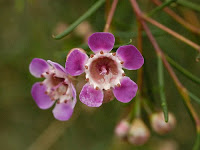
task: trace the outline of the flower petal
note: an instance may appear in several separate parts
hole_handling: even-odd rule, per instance
[[[88,45],[93,52],[96,53],[97,53],[102,50],[103,51],[107,52],[111,51],[113,47],[115,42],[115,38],[114,38],[113,34],[106,32],[97,32],[93,34],[89,37],[88,41]]]
[[[44,85],[40,85],[40,83],[38,82],[36,83],[32,86],[32,88],[31,93],[33,98],[38,106],[39,108],[43,109],[47,109],[51,107],[53,105],[54,101],[51,100],[49,96],[45,94],[46,88]]]
[[[88,56],[81,50],[77,48],[76,48],[72,50],[69,54],[67,58],[65,66],[66,70],[66,72],[73,76],[77,76],[83,73],[84,71],[84,67],[86,62],[88,58]]]
[[[38,58],[34,58],[31,62],[29,66],[29,70],[32,75],[39,78],[40,76],[41,78],[41,74],[45,72],[49,69],[49,65],[48,64],[45,60]]]
[[[71,85],[73,98],[73,102],[72,107],[74,108],[77,101],[76,96],[76,90],[73,85],[72,83]]]
[[[64,73],[66,73],[65,68],[59,64],[50,60],[48,60],[46,61],[56,69]]]
[[[144,59],[140,52],[139,52],[135,46],[131,45],[125,45],[127,46],[123,46],[119,47],[116,53],[117,55],[124,63],[123,62],[123,67],[129,70],[135,70],[140,68],[144,63]]]
[[[119,87],[115,87],[113,90],[114,95],[118,101],[125,103],[129,103],[127,102],[131,101],[132,98],[135,97],[138,87],[136,83],[132,81],[129,77],[123,77],[121,80],[121,86]]]
[[[79,96],[80,101],[90,107],[98,107],[102,105],[103,99],[103,92],[102,90],[98,90],[94,89],[91,85],[90,86],[88,82],[87,84],[84,85]]]
[[[69,119],[71,116],[73,112],[73,103],[74,102],[70,101],[66,103],[64,103],[56,104],[55,108],[53,110],[53,114],[55,118],[61,121],[64,121],[69,120]]]

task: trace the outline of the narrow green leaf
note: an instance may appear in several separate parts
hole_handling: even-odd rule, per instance
[[[164,79],[163,68],[163,64],[160,56],[156,57],[158,58],[158,63],[157,61],[158,65],[158,73],[159,89],[160,93],[161,105],[163,110],[165,121],[166,122],[168,122],[168,111],[166,99],[165,95],[164,86]]]
[[[161,10],[165,7],[170,5],[172,3],[178,1],[176,0],[168,0],[166,1],[159,6],[157,7],[147,14],[147,16],[151,16]]]
[[[200,5],[199,5],[187,0],[177,0],[177,3],[183,6],[187,7],[196,11],[200,12]]]
[[[61,34],[54,36],[53,34],[53,38],[57,40],[60,39],[61,39],[66,36],[73,31],[74,27],[75,28],[82,22],[90,16],[99,8],[101,7],[99,6],[102,6],[105,1],[106,0],[98,0],[92,7],[81,16],[73,23],[63,32]]]
[[[190,97],[197,102],[200,103],[200,98],[199,98],[191,92],[189,90],[188,92]]]
[[[195,76],[191,73],[185,69],[181,66],[168,56],[166,56],[167,59],[170,64],[176,69],[189,79],[194,82],[198,84],[200,84],[200,78],[199,78]]]

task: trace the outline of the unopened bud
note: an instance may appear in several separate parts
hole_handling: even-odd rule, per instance
[[[123,138],[125,138],[127,136],[130,126],[130,124],[127,120],[123,119],[125,120],[121,120],[118,124],[115,129],[115,133],[118,137]]]
[[[111,101],[115,98],[114,97],[113,93],[111,89],[107,90],[103,90],[104,94],[103,103],[106,103]]]
[[[149,130],[142,120],[140,119],[134,119],[129,131],[128,141],[132,144],[135,145],[139,145],[137,146],[145,144],[148,140],[150,136],[150,134]]]
[[[154,131],[158,133],[159,134],[165,134],[172,130],[175,126],[176,125],[176,121],[175,117],[172,113],[168,113],[168,122],[165,122],[164,116],[163,112],[158,112],[160,113],[156,113],[152,114],[151,119],[151,125]]]

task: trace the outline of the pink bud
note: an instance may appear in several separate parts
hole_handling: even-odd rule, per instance
[[[151,119],[151,125],[154,131],[158,133],[159,134],[165,134],[172,130],[175,126],[176,125],[176,121],[175,116],[171,113],[168,114],[169,119],[167,123],[165,121],[163,112],[158,112],[160,113],[156,113],[152,114]]]
[[[121,138],[125,138],[127,135],[130,127],[130,123],[126,120],[125,119],[121,120],[118,124],[115,129],[115,134],[119,137]]]
[[[147,142],[148,138],[149,140],[150,134],[149,129],[147,127],[141,119],[134,119],[129,131],[128,141],[132,144],[135,145],[142,145]]]

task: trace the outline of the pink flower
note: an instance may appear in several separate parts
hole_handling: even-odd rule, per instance
[[[102,105],[104,95],[103,91],[111,89],[114,95],[118,101],[125,103],[129,102],[136,94],[138,88],[136,83],[132,81],[129,77],[126,77],[122,68],[130,70],[134,70],[138,69],[143,65],[144,61],[143,57],[136,47],[132,45],[128,45],[119,47],[116,53],[109,53],[112,49],[114,45],[115,41],[114,36],[110,33],[98,32],[91,35],[88,40],[88,44],[90,48],[95,54],[92,54],[89,59],[84,51],[78,48],[72,49],[67,58],[66,65],[66,70],[69,74],[73,76],[77,76],[85,72],[86,76],[86,80],[89,81],[83,87],[79,96],[81,102],[91,107],[98,107]]]
[[[57,100],[57,104],[56,104],[54,109],[53,110],[53,114],[55,118],[61,121],[63,121],[68,120],[71,116],[76,103],[76,92],[74,87],[70,80],[69,81],[68,75],[66,71],[62,66],[57,63],[50,61],[51,60],[46,61],[42,59],[38,58],[34,58],[30,64],[29,69],[31,74],[36,77],[39,78],[41,77],[46,79],[42,82],[38,82],[33,85],[32,88],[31,92],[32,96],[39,108],[43,109],[47,109],[50,108]]]

